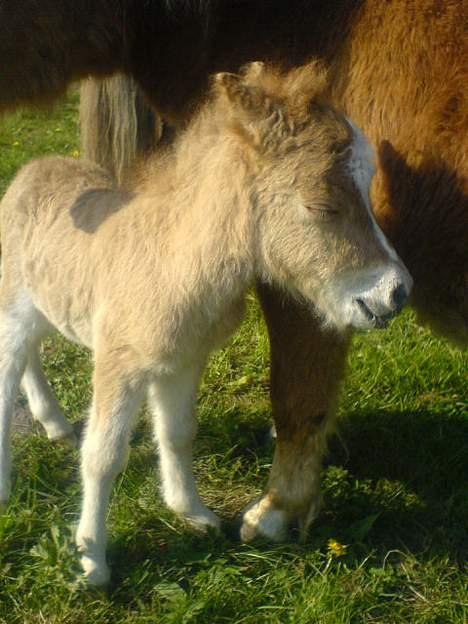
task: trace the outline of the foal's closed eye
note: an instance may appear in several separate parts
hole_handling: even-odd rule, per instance
[[[333,218],[339,215],[339,210],[329,207],[331,206],[315,205],[306,205],[307,210],[314,215],[314,216],[325,220]]]

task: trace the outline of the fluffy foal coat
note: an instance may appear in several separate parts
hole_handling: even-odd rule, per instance
[[[379,164],[372,191],[377,218],[415,279],[411,302],[422,322],[462,346],[468,341],[468,221],[467,217],[468,143],[468,73],[467,0],[362,0],[353,3],[340,0],[241,0],[66,0],[3,0],[0,4],[0,111],[52,99],[63,93],[70,82],[91,75],[97,77],[123,72],[103,84],[90,83],[82,94],[83,152],[122,175],[137,152],[149,149],[161,132],[148,103],[163,116],[177,121],[191,117],[198,102],[204,98],[209,73],[234,70],[252,59],[268,59],[289,68],[317,56],[329,66],[332,103],[356,121],[379,150]],[[330,427],[350,342],[339,332],[323,331],[323,325],[311,316],[309,308],[277,289],[258,283],[257,287],[270,335],[272,410],[278,436],[263,508],[273,496],[277,507],[302,509],[315,498],[320,462],[315,458],[317,477],[308,491],[302,466],[316,452],[323,430]],[[135,89],[135,84],[143,91],[144,99]]]
[[[164,497],[169,507],[195,525],[219,527],[219,519],[200,501],[192,470],[192,443],[196,432],[195,397],[199,378],[210,351],[222,343],[241,321],[245,290],[257,280],[272,283],[316,306],[325,325],[345,334],[349,327],[369,328],[382,325],[402,307],[411,287],[411,278],[375,223],[367,200],[372,171],[371,152],[360,130],[320,101],[321,76],[311,81],[311,67],[282,77],[255,64],[242,76],[218,74],[210,102],[204,107],[173,149],[149,164],[141,175],[138,194],[126,193],[115,188],[111,177],[95,164],[62,158],[37,160],[22,169],[1,201],[2,267],[0,301],[0,501],[6,502],[10,486],[10,454],[8,437],[12,408],[21,379],[34,417],[43,424],[50,439],[66,436],[72,432],[42,374],[38,353],[40,340],[53,329],[94,350],[93,402],[82,448],[83,506],[77,536],[84,571],[91,583],[102,584],[110,578],[105,558],[105,516],[113,479],[124,467],[133,415],[145,397],[154,413]],[[260,511],[264,532],[275,536],[289,510],[272,510],[268,516],[254,506],[246,515],[253,526]],[[305,488],[316,478],[315,456],[303,467]],[[301,512],[305,527],[312,519],[316,501]]]

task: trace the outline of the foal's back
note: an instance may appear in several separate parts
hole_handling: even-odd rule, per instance
[[[131,196],[115,190],[112,179],[106,171],[92,163],[64,158],[46,158],[33,161],[22,169],[11,184],[0,205],[2,248],[2,270],[1,299],[17,300],[22,289],[47,319],[68,337],[90,346],[89,322],[86,318],[94,308],[94,296],[99,277],[93,266],[106,262],[110,242],[106,244],[111,217],[132,200]],[[83,335],[79,336],[70,328],[74,325],[83,327]]]
[[[149,188],[130,193],[117,189],[111,176],[96,164],[64,158],[47,158],[34,161],[23,168],[12,183],[0,205],[3,255],[0,288],[0,308],[8,305],[21,306],[21,318],[29,317],[26,332],[38,341],[53,328],[69,339],[96,351],[98,344],[135,345],[140,355],[148,364],[174,356],[176,339],[185,344],[184,352],[200,351],[200,331],[205,333],[203,352],[222,342],[239,322],[242,306],[230,297],[219,297],[219,287],[213,288],[210,284],[217,279],[213,248],[224,258],[228,247],[203,235],[193,237],[194,223],[199,223],[199,206],[187,189],[182,188],[183,201],[155,162],[148,166]],[[200,304],[201,292],[212,304],[208,311]],[[205,265],[211,267],[211,273],[200,270]],[[219,320],[220,336],[213,319]],[[207,279],[200,286],[200,273]]]

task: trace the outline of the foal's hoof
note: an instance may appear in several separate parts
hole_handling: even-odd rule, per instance
[[[98,562],[92,558],[85,555],[81,557],[81,565],[83,569],[85,578],[88,584],[93,586],[100,587],[107,585],[110,580],[110,569],[105,562]]]
[[[213,531],[219,534],[221,526],[221,522],[217,515],[207,509],[199,513],[189,514],[183,514],[182,518],[191,528],[200,533],[204,534]]]
[[[286,540],[288,525],[288,519],[285,511],[274,507],[270,499],[267,496],[253,503],[244,511],[240,531],[240,537],[243,542],[250,542],[259,537],[262,537],[275,542],[280,542]]]
[[[73,449],[77,449],[79,445],[79,441],[77,436],[73,430],[71,432],[61,436],[52,439],[52,442],[59,444],[65,447]]]

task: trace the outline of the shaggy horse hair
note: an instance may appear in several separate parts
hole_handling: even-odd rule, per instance
[[[114,169],[121,176],[136,152],[151,148],[154,138],[151,119],[137,92],[127,77],[131,76],[152,108],[173,123],[184,123],[203,97],[209,72],[234,70],[252,59],[278,62],[286,68],[317,56],[329,67],[331,101],[359,124],[377,147],[379,163],[372,194],[378,220],[415,279],[412,302],[422,321],[460,344],[468,343],[467,265],[468,234],[467,205],[468,69],[467,0],[356,0],[190,0],[41,0],[5,0],[0,6],[0,108],[5,110],[24,103],[45,101],[61,94],[72,79],[121,73],[117,83],[87,87],[89,98],[84,101],[85,128],[90,120],[86,141],[90,153],[101,162],[115,162]],[[348,341],[321,326],[307,310],[265,285],[257,285],[268,326],[271,345],[271,393],[278,438],[270,481],[260,503],[256,529],[262,533],[262,513],[287,507],[290,520],[309,504],[312,494],[303,485],[304,457],[314,453],[314,443],[333,411],[347,353]],[[290,484],[287,501],[274,496],[278,479]],[[86,114],[86,102],[92,105],[91,114]]]
[[[165,157],[147,159],[137,192],[131,194],[117,190],[113,178],[97,164],[70,158],[40,158],[21,169],[1,201],[2,279],[0,283],[0,504],[6,503],[10,487],[9,424],[20,379],[34,417],[42,423],[50,439],[69,437],[71,430],[41,372],[38,345],[53,328],[94,351],[93,399],[82,447],[83,508],[76,536],[84,571],[91,583],[102,584],[110,579],[105,557],[105,518],[112,482],[125,465],[132,419],[145,397],[154,416],[164,498],[169,507],[197,528],[220,528],[219,518],[200,500],[191,466],[192,444],[196,431],[195,396],[199,378],[210,351],[223,343],[242,320],[245,292],[257,280],[271,283],[316,307],[326,324],[341,335],[351,328],[381,327],[403,307],[413,281],[373,219],[369,201],[369,187],[374,170],[372,150],[358,128],[321,101],[322,73],[313,67],[292,71],[284,78],[256,63],[242,77],[229,73],[218,74],[209,100]],[[326,435],[325,429],[316,441],[316,454],[307,457],[302,482],[317,490],[319,462]],[[274,531],[287,526],[289,510],[283,508],[262,519],[263,527]],[[253,507],[246,515],[241,535],[247,540],[256,527],[260,511]],[[304,533],[317,508],[315,499],[310,507],[302,510],[301,521]],[[276,497],[285,497],[277,482]]]

